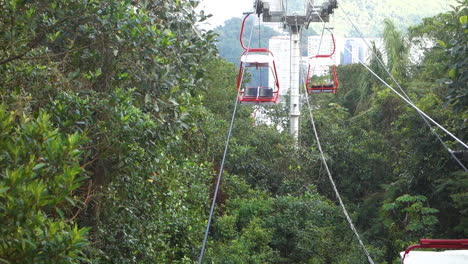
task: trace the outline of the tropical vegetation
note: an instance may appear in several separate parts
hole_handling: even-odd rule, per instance
[[[196,263],[199,255],[211,200],[236,97],[237,67],[218,55],[215,32],[198,29],[196,24],[208,17],[195,9],[199,1],[69,0],[39,1],[0,0],[0,213],[0,263]],[[360,65],[338,66],[341,87],[337,95],[314,95],[311,99],[315,119],[326,157],[352,219],[376,263],[399,263],[399,252],[422,237],[459,238],[468,236],[468,176],[431,131],[436,130],[451,150],[462,150],[461,146],[437,128],[430,129],[415,111],[374,78]],[[252,117],[254,112],[262,109],[240,104],[236,117],[204,263],[365,263],[366,259],[348,226],[323,168],[309,119],[303,117],[299,147],[287,131],[287,110],[282,104],[262,110],[271,116],[271,124],[259,122]],[[383,61],[415,104],[464,141],[468,142],[467,67],[466,32],[468,28],[468,1],[462,0],[451,11],[428,18],[403,33],[389,19],[382,30],[386,39],[385,50],[376,51],[368,65],[381,76],[387,76],[378,59]],[[437,44],[425,50],[423,59],[416,63],[408,59],[408,49],[424,36]]]

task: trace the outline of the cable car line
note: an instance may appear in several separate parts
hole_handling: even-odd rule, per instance
[[[322,43],[325,30],[325,24],[322,29],[322,31],[318,47],[316,55],[318,55],[320,52],[321,47]],[[316,64],[313,64],[312,72],[315,72]],[[307,79],[308,77],[308,73],[306,77]],[[310,69],[310,65],[309,63],[309,67]],[[307,83],[307,80],[306,81]]]
[[[407,98],[399,93],[374,72],[358,58],[359,62],[377,78],[385,85],[389,88],[411,106],[413,107],[430,127],[432,131],[436,134],[439,139],[466,172],[466,168],[461,163],[454,155],[446,145],[437,133],[428,122],[427,119],[429,120],[440,128],[461,144],[467,148],[467,145],[442,126],[440,125],[431,118],[416,106],[414,104],[385,66],[379,58],[379,61],[384,68],[391,77],[391,78],[398,86],[402,92]],[[307,86],[304,86],[305,93],[312,125],[315,136],[321,157],[323,163],[325,167],[331,183],[336,194],[339,200],[341,206],[351,228],[355,234],[364,252],[368,258],[369,263],[373,264],[374,263],[365,246],[360,238],[358,233],[353,224],[351,219],[348,214],[337,189],[327,163],[321,146],[320,141],[315,124],[313,116],[312,109],[309,99],[307,91]],[[313,5],[312,6],[322,22],[325,24],[322,18]],[[347,16],[351,23],[352,23],[348,16]],[[360,33],[362,38],[362,34]],[[350,50],[346,48],[348,51]]]
[[[223,174],[233,128],[239,103],[245,102],[252,103],[276,103],[279,95],[279,83],[275,63],[272,52],[267,48],[251,48],[250,46],[255,25],[253,22],[247,48],[244,44],[243,37],[245,23],[251,12],[243,18],[240,34],[240,44],[244,51],[241,56],[239,74],[237,80],[237,95],[227,136],[222,159],[213,196],[208,220],[204,236],[203,244],[199,255],[198,264],[202,264],[209,235],[210,228],[212,223],[218,194]],[[325,168],[334,191],[348,223],[359,243],[370,264],[375,264],[351,219],[342,199],[334,180],[327,162],[321,145],[312,110],[309,94],[308,84],[309,80],[310,64],[306,77],[301,70],[302,86],[304,89],[310,117],[313,130],[323,165]],[[463,169],[468,172],[467,169],[448,147],[437,132],[431,125],[431,123],[438,127],[466,148],[468,149],[468,145],[466,144],[416,106],[402,88],[384,64],[381,59],[377,57],[379,62],[400,90],[401,94],[397,91],[364,63],[363,61],[358,58],[359,63],[363,65],[370,73],[417,111],[420,116],[426,123],[444,146],[452,155]],[[245,70],[249,67],[254,67],[257,69],[264,67],[268,67],[272,71],[274,80],[274,87],[263,87],[260,85],[256,87],[243,86]],[[333,44],[333,51],[329,54],[320,54],[320,49],[326,24],[320,13],[312,3],[311,0],[308,1],[324,25],[317,55],[311,58],[331,58],[336,50],[336,44],[333,34],[330,30]],[[364,39],[360,30],[354,25],[345,11],[343,11],[348,19],[364,41],[368,45]],[[335,65],[333,65],[334,76],[334,80],[336,84],[335,92],[338,85]],[[259,24],[259,47],[261,43],[260,21]],[[256,11],[260,1],[256,1],[255,6]],[[296,19],[296,29],[301,33],[297,24],[297,16]],[[254,58],[249,60],[248,56],[253,56]]]
[[[361,238],[358,231],[357,231],[341,197],[330,170],[324,154],[323,150],[321,146],[320,140],[315,123],[312,111],[312,108],[309,97],[307,84],[305,79],[304,81],[304,76],[302,76],[304,92],[308,106],[309,114],[317,144],[320,154],[322,162],[325,168],[330,182],[344,214],[347,221],[357,240],[361,247],[363,252],[366,256],[369,263],[374,264],[374,262],[371,256]],[[319,17],[323,23],[325,28],[325,23],[313,5],[312,6],[317,13]],[[319,45],[319,49],[320,51],[321,41]],[[308,74],[305,77],[306,79],[309,77]]]
[[[201,250],[199,255],[198,264],[202,264],[204,257],[208,240],[210,228],[213,220],[214,211],[216,206],[216,202],[221,183],[224,170],[224,166],[226,161],[230,141],[235,120],[239,102],[240,102],[239,97],[239,91],[236,98],[232,115],[230,125],[226,139],[223,155],[219,171],[211,205],[210,210],[209,216],[205,231]],[[250,49],[250,45],[252,38],[253,32],[253,28],[254,24],[252,24],[252,29],[250,33],[248,45]],[[240,40],[243,48],[246,49],[243,42],[242,35],[243,31],[242,31]],[[243,79],[243,72],[239,81],[242,83]],[[249,15],[245,16],[248,17]],[[248,56],[248,54],[245,55]]]
[[[362,32],[359,28],[350,18],[348,14],[341,4],[339,9],[342,11],[346,18],[359,35],[361,39],[372,53],[379,63],[383,68],[389,76],[393,82],[399,89],[402,93],[410,102],[414,104],[414,103],[405,91],[401,86],[385,64],[382,60],[370,46],[363,36]],[[429,128],[432,133],[436,136],[439,141],[455,160],[466,173],[468,170],[460,160],[456,156],[454,152],[448,146],[431,124],[418,110],[417,113],[423,120]]]
[[[428,115],[420,109],[413,103],[397,91],[390,85],[371,69],[363,62],[358,58],[359,63],[362,65],[372,74],[386,86],[390,89],[407,103],[418,112],[450,136],[466,148],[468,149],[468,145],[462,141],[457,137],[454,135],[444,127],[434,120]],[[347,49],[350,53],[350,50],[346,48],[346,51]]]
[[[219,190],[222,177],[224,171],[224,167],[227,155],[230,140],[237,110],[239,101],[236,96],[236,100],[232,116],[231,121],[226,140],[225,146],[218,176],[214,193],[210,210],[208,221],[205,232],[201,251],[199,257],[198,264],[202,264],[206,247],[207,242],[208,240],[209,232],[213,217],[216,204],[217,197]]]
[[[318,148],[320,153],[321,159],[326,171],[330,182],[344,214],[347,221],[356,238],[368,260],[370,264],[375,264],[360,236],[351,219],[338,190],[326,160],[323,150],[321,146],[320,140],[315,123],[312,111],[312,107],[310,101],[309,96],[307,92],[307,86],[303,85],[304,90],[308,107],[310,118]]]
[[[363,62],[358,57],[358,61],[370,72],[386,86],[390,89],[407,103],[426,118],[458,142],[467,149],[468,149],[468,145],[465,143],[444,127],[434,120],[428,115],[416,106],[416,105],[406,98],[392,87],[373,71]],[[324,21],[314,6],[312,6],[317,13],[317,14],[322,22],[322,23],[326,23]],[[351,52],[350,50],[346,48],[347,52]],[[311,0],[307,0],[311,3],[312,5]]]

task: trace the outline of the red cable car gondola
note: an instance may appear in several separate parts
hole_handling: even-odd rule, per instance
[[[241,56],[240,67],[237,82],[238,98],[240,102],[251,103],[277,103],[279,96],[279,90],[280,88],[277,73],[276,66],[272,52],[265,48],[246,48],[243,41],[243,36],[245,23],[250,14],[248,14],[243,20],[240,35],[240,42],[244,51]],[[256,71],[261,75],[265,73],[265,69],[269,72],[274,79],[274,83],[273,87],[266,86],[262,84],[261,80],[253,80],[249,83],[243,86],[245,72],[250,72],[253,76],[253,72]]]
[[[457,250],[464,249],[468,249],[468,239],[420,239],[420,243],[409,247],[404,251],[402,258],[402,264],[406,263],[405,261],[409,254],[413,249],[459,249]],[[458,256],[453,256],[451,261],[448,259],[452,257],[449,255],[442,255],[439,257],[435,257],[438,255],[434,255],[426,251],[424,252],[429,255],[425,257],[423,256],[417,257],[410,263],[428,263],[428,261],[431,263],[442,263],[438,258],[444,258],[444,263],[462,263],[455,260]],[[466,260],[466,256],[462,258]]]
[[[332,47],[332,51],[328,54],[318,54],[314,56],[309,58],[309,63],[306,84],[308,94],[315,93],[336,93],[338,89],[339,84],[335,62],[332,66],[325,70],[323,70],[323,74],[320,76],[325,76],[326,82],[319,80],[316,81],[315,79],[320,79],[320,77],[314,74],[315,70],[311,70],[312,61],[313,59],[318,60],[322,60],[326,59],[333,60],[333,56],[335,52],[336,48],[336,44],[334,36],[330,29],[326,29],[331,33]]]

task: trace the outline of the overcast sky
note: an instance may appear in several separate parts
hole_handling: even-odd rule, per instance
[[[254,0],[202,0],[199,8],[204,10],[208,14],[214,15],[208,21],[210,25],[208,28],[213,28],[217,26],[222,25],[224,21],[229,19],[233,17],[242,17],[243,12],[253,11]]]

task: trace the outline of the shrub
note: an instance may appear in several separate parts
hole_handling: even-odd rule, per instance
[[[41,110],[36,120],[26,116],[19,116],[13,112],[7,112],[5,105],[0,105],[0,221],[2,225],[0,232],[0,262],[9,263],[82,263],[87,261],[82,251],[87,247],[86,228],[78,228],[73,219],[78,201],[72,194],[80,187],[84,179],[83,170],[79,164],[82,153],[78,148],[84,139],[79,134],[63,135],[53,128],[47,113]]]

